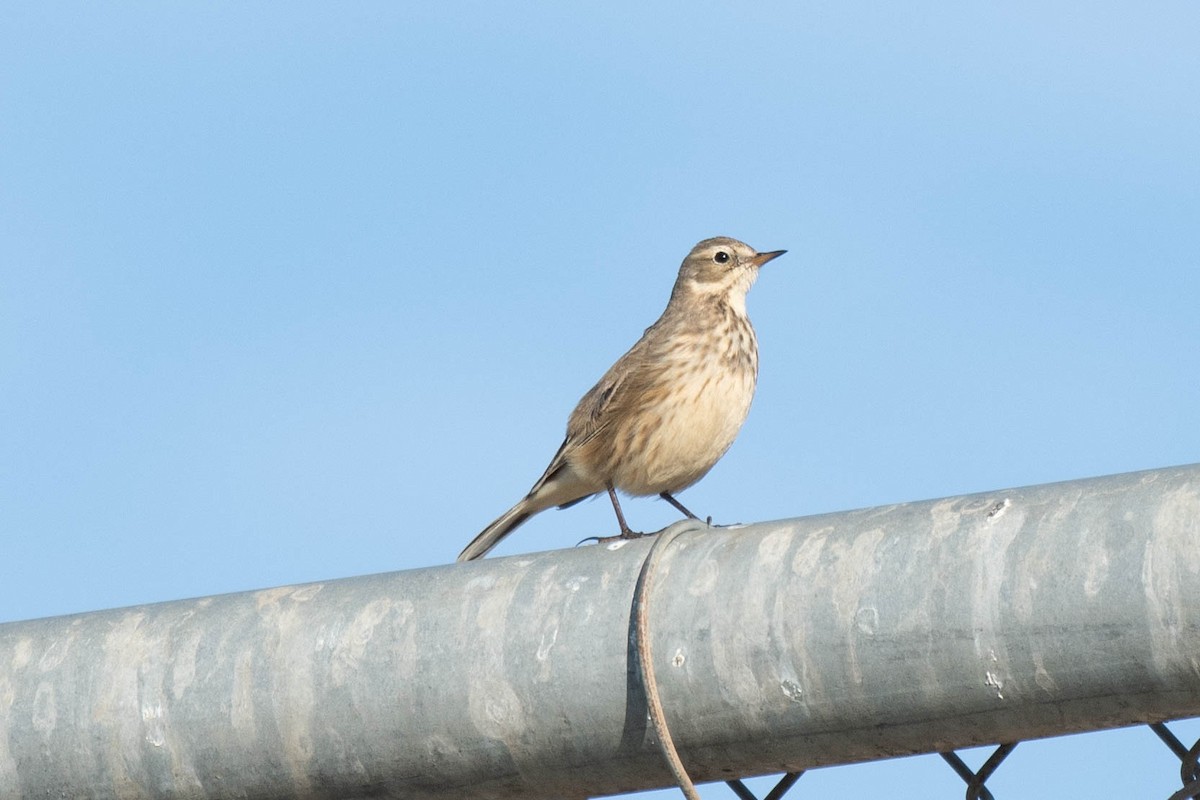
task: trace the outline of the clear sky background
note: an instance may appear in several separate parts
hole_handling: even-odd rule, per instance
[[[1182,2],[527,4],[6,4],[0,17],[0,621],[449,563],[476,532],[527,491],[559,444],[572,405],[662,310],[681,258],[698,239],[725,234],[789,254],[766,267],[748,302],[762,348],[758,397],[740,438],[722,462],[680,500],[723,521],[764,520],[1200,461],[1200,3]],[[1177,787],[1177,762],[1146,728],[1023,744],[991,783],[998,798],[1164,798]],[[813,771],[788,797],[959,798],[964,786],[935,756]],[[499,554],[563,547],[614,527],[607,501],[540,515],[502,544]],[[676,517],[665,502],[633,499],[624,506],[633,526],[653,530]],[[733,797],[718,785],[705,798]]]

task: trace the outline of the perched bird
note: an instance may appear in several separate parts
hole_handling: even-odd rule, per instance
[[[745,298],[762,265],[787,251],[758,252],[736,239],[720,237],[700,241],[684,259],[664,313],[582,398],[568,420],[566,437],[546,470],[523,499],[480,532],[458,557],[459,562],[480,558],[531,516],[553,506],[564,508],[606,490],[612,502],[623,539],[640,536],[627,526],[615,490],[636,496],[659,495],[688,517],[696,517],[672,496],[700,480],[730,447],[747,415],[756,386],[758,360],[756,336],[746,312]]]

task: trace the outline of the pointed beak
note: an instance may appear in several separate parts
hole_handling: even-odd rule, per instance
[[[766,263],[786,253],[786,250],[777,250],[779,251],[763,252],[759,253],[750,259],[753,264],[757,267],[761,267]]]

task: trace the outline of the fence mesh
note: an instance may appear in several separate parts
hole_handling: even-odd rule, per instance
[[[1189,745],[1177,734],[1183,726],[1200,735],[1199,718],[1184,725],[1173,723],[1175,730],[1166,723],[1154,723],[1138,727],[1152,734],[1175,756],[1179,771],[1166,784],[1174,783],[1175,789],[1157,795],[1151,791],[1140,795],[1148,800],[1200,800],[1200,737]],[[1037,748],[1040,741],[1004,743],[988,748],[980,766],[974,769],[968,765],[963,753],[952,751],[938,753],[941,759],[963,782],[965,800],[1017,800],[1022,794],[1014,794],[1012,798],[995,795],[987,783],[1003,770],[1006,759],[1020,746]],[[704,786],[702,792],[705,800],[723,800],[727,798],[741,800],[808,800],[803,779],[805,771],[768,778],[754,778],[755,790],[741,780],[726,781],[727,789],[719,788],[719,784]],[[892,787],[878,788],[864,785],[861,796],[892,796]],[[940,795],[932,793],[926,795],[932,800],[942,796],[952,800],[959,794]],[[1071,738],[1102,736],[1108,732],[1079,735]],[[971,760],[979,763],[979,755],[973,751]],[[1063,764],[1064,769],[1079,766]]]

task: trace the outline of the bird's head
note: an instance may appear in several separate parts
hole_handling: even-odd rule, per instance
[[[784,254],[785,250],[761,252],[738,240],[726,237],[716,237],[701,241],[694,247],[682,263],[672,298],[688,296],[692,297],[715,296],[725,298],[736,304],[744,302],[745,295],[757,277],[759,268],[770,260]]]

